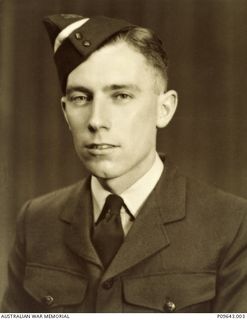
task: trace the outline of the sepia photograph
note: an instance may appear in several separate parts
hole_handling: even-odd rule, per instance
[[[247,1],[239,0],[0,0],[0,198],[1,202],[0,227],[0,313],[247,313],[247,113],[246,109],[247,77]]]

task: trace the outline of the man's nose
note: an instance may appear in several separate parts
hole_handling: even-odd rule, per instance
[[[100,98],[95,98],[93,102],[92,103],[89,117],[88,126],[89,131],[94,132],[95,132],[101,129],[106,129],[107,131],[110,127],[110,124],[111,120],[109,115],[107,111],[107,107],[106,102],[104,99]]]

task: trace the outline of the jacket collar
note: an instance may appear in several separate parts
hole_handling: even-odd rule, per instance
[[[168,157],[166,158],[164,172],[154,191],[155,191],[156,198],[160,212],[161,217],[162,221],[166,224],[167,223],[176,221],[180,220],[184,218],[186,213],[185,207],[186,203],[186,178],[178,173],[177,167],[172,164]]]

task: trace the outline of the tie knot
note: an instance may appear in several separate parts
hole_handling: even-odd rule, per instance
[[[119,214],[120,212],[120,210],[124,203],[123,199],[119,196],[115,194],[109,194],[111,195],[107,196],[105,204],[106,208],[113,214]]]

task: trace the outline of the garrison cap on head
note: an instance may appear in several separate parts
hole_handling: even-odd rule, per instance
[[[96,50],[114,35],[134,25],[131,24],[123,20],[115,19],[102,16],[87,18],[79,15],[69,14],[59,14],[55,15],[49,16],[44,19],[44,23],[48,32],[54,51],[54,57],[63,93],[65,94],[67,78],[71,71],[84,61]]]

